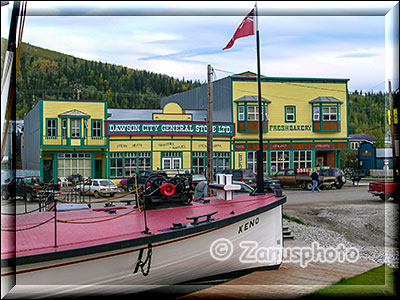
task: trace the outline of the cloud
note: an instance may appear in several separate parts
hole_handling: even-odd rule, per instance
[[[199,56],[216,54],[221,52],[221,49],[209,48],[205,48],[201,49],[190,49],[177,52],[163,55],[156,55],[139,58],[139,60],[144,60],[142,61],[151,60],[184,60],[188,58],[198,57]]]
[[[351,53],[348,53],[336,56],[338,57],[336,58],[362,58],[378,56],[380,54],[376,53],[366,53],[355,52]]]

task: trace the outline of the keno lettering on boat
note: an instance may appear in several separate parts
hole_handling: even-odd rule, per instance
[[[238,233],[239,234],[259,224],[259,217],[256,217],[256,218],[243,224],[239,226]]]

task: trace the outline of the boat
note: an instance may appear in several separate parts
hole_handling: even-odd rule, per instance
[[[42,285],[57,285],[62,290],[69,286],[108,285],[128,285],[131,292],[142,291],[158,285],[170,285],[220,274],[242,270],[265,269],[274,269],[279,267],[282,261],[282,205],[287,199],[278,189],[264,195],[231,194],[238,187],[231,183],[231,175],[220,174],[218,178],[219,182],[209,185],[218,191],[217,196],[192,200],[181,178],[168,178],[158,175],[148,178],[150,182],[133,204],[122,206],[107,206],[103,208],[90,208],[79,210],[57,210],[18,215],[2,215],[1,254],[2,280],[15,276],[17,285],[27,286]],[[243,261],[246,250],[245,242],[254,242],[259,249],[271,249],[275,251],[270,257]],[[10,243],[15,238],[15,244]]]
[[[93,291],[93,287],[124,286],[123,292],[139,292],[159,286],[170,285],[242,270],[275,269],[281,265],[283,240],[282,227],[282,206],[286,201],[286,197],[279,188],[265,192],[262,183],[262,164],[260,164],[258,186],[255,193],[232,195],[238,186],[232,183],[232,175],[224,174],[217,175],[217,182],[208,186],[218,191],[215,197],[193,199],[185,179],[179,174],[170,179],[158,174],[148,178],[141,193],[125,196],[130,199],[123,207],[107,203],[103,208],[91,208],[83,203],[64,203],[53,196],[52,210],[22,214],[1,214],[1,267],[2,297],[16,290],[20,297],[23,293],[29,296],[31,292],[53,296],[78,290],[82,294]],[[11,28],[16,28],[20,2],[15,2]],[[10,103],[12,97],[2,94],[2,102]],[[15,91],[15,84],[7,84],[11,91]]]

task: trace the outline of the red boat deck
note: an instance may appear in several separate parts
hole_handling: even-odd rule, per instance
[[[64,223],[57,222],[57,245],[55,249],[55,227],[54,220],[32,229],[23,230],[45,222],[54,216],[54,212],[38,212],[24,215],[12,216],[2,216],[1,221],[2,230],[1,235],[1,258],[3,259],[49,253],[88,247],[149,236],[141,232],[145,229],[143,212],[135,211],[133,206],[129,205],[124,209],[117,209],[115,215],[93,209],[88,210],[57,212],[57,221],[82,222],[78,224]],[[184,224],[192,222],[186,218],[218,211],[212,218],[223,219],[242,214],[279,201],[282,197],[277,198],[270,194],[258,196],[250,196],[246,194],[241,195],[235,195],[234,200],[227,201],[211,198],[209,203],[192,202],[192,205],[146,211],[148,229],[155,235],[162,234],[159,230],[173,227],[171,223],[178,222]],[[3,230],[19,230],[16,232]],[[16,237],[16,243],[14,243],[14,237]],[[111,218],[115,219],[104,221]]]

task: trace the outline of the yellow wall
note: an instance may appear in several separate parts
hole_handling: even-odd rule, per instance
[[[150,140],[144,141],[146,140],[134,140],[129,139],[129,140],[118,141],[112,140],[109,141],[109,150],[112,152],[118,152],[133,151],[137,152],[144,151],[150,151],[151,149],[151,142]]]
[[[326,137],[333,138],[338,138],[347,137],[347,124],[346,87],[346,83],[306,83],[308,82],[296,83],[262,82],[261,88],[262,92],[262,97],[272,101],[268,106],[268,114],[269,118],[268,125],[312,125],[312,106],[309,101],[322,96],[331,96],[340,100],[344,103],[339,105],[341,118],[341,132],[318,133],[310,131],[299,131],[295,132],[287,131],[269,131],[263,134],[265,138],[283,138],[287,137],[306,138]],[[233,101],[245,95],[258,95],[257,86],[257,82],[239,81],[233,81]],[[285,106],[296,106],[296,123],[285,123]],[[258,139],[258,133],[246,133],[236,132],[235,138],[245,138],[249,139],[253,138]],[[235,102],[233,105],[233,120],[237,125],[237,106]]]
[[[78,110],[90,116],[90,119],[88,119],[88,135],[92,136],[91,135],[91,119],[99,119],[104,120],[105,110],[105,103],[101,102],[77,101],[52,101],[43,101],[43,135],[46,135],[46,118],[58,118],[58,114],[62,114],[74,109]],[[57,136],[61,136],[61,119],[58,119],[57,130]],[[68,117],[67,130],[67,136],[70,137],[70,125]],[[104,135],[105,126],[102,126],[102,135]],[[83,123],[81,123],[81,127],[83,130]]]
[[[152,157],[152,161],[153,167],[152,165],[153,170],[156,170],[161,169],[161,153],[159,152],[153,152],[152,155],[153,159]]]

